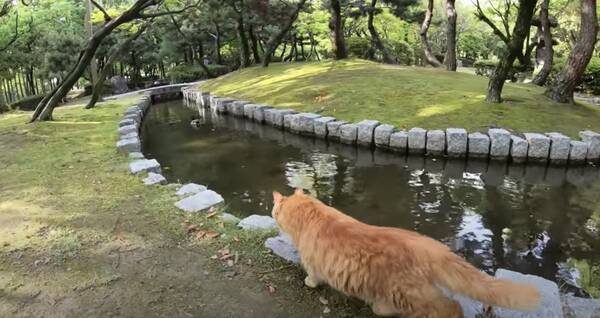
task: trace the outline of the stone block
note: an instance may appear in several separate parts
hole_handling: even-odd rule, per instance
[[[154,159],[142,159],[131,162],[129,165],[129,169],[132,174],[138,174],[142,172],[152,172],[160,174],[161,172],[161,167],[158,161]]]
[[[211,190],[207,190],[185,198],[175,203],[176,207],[184,211],[191,212],[197,212],[205,210],[224,201],[223,197],[217,193]]]
[[[254,112],[255,110],[259,105],[255,104],[247,104],[245,105],[244,106],[244,117],[249,119],[253,119]]]
[[[122,126],[118,128],[118,132],[120,136],[126,135],[132,133],[137,133],[138,131],[138,126],[134,124],[130,125]]]
[[[569,163],[578,164],[584,163],[586,161],[588,150],[588,145],[586,142],[582,141],[571,140],[570,143],[569,159]]]
[[[355,144],[357,140],[358,131],[358,127],[357,124],[353,123],[348,123],[350,124],[345,124],[340,127],[340,140],[342,143],[349,144]]]
[[[301,262],[301,259],[298,251],[293,244],[289,236],[281,232],[279,236],[268,238],[265,242],[265,247],[269,249],[276,255],[290,262],[297,264]]]
[[[133,160],[144,159],[145,159],[145,156],[140,152],[131,152],[128,154],[128,158]]]
[[[194,183],[183,184],[177,191],[176,194],[178,196],[187,196],[196,194],[207,190],[206,186]]]
[[[446,138],[444,131],[440,130],[431,130],[427,131],[426,144],[426,154],[434,156],[440,156],[444,154],[446,146],[445,144]]]
[[[587,130],[579,133],[580,137],[582,141],[588,143],[587,161],[592,162],[600,162],[600,134],[592,131]]]
[[[486,158],[489,156],[490,146],[490,140],[488,135],[478,132],[468,134],[468,156],[474,158]]]
[[[261,123],[265,122],[264,121],[264,112],[266,109],[270,109],[273,108],[273,107],[265,105],[257,105],[254,110],[253,117],[254,121]]]
[[[234,100],[229,98],[219,98],[218,100],[217,98],[216,111],[218,113],[222,113],[224,114],[228,112],[228,105],[232,104]]]
[[[564,307],[568,317],[583,318],[596,318],[600,317],[600,299],[581,298],[570,295],[565,295],[563,298]]]
[[[298,112],[295,111],[290,109],[280,109],[273,113],[272,112],[272,116],[271,123],[273,126],[283,128],[284,126],[284,117],[287,115],[297,114]]]
[[[246,101],[235,101],[230,105],[231,112],[234,116],[241,117],[245,116],[244,115],[244,106],[248,104],[250,104],[250,102]]]
[[[490,158],[493,159],[503,160],[508,157],[510,152],[510,148],[511,134],[507,130],[499,128],[493,128],[488,130],[488,134],[490,141],[490,152],[489,150]]]
[[[408,152],[412,154],[421,154],[425,153],[426,147],[426,138],[427,130],[417,127],[411,128],[408,132]]]
[[[380,125],[380,122],[375,120],[363,120],[357,123],[358,128],[357,133],[357,144],[365,146],[370,146],[374,144],[374,132],[376,128]]]
[[[549,138],[551,142],[550,147],[549,158],[551,164],[564,164],[568,161],[570,149],[570,138],[560,133],[556,132],[552,132],[545,135]]]
[[[403,153],[407,153],[408,149],[408,134],[406,131],[402,130],[402,131],[395,132],[390,135],[389,147],[393,150],[399,152]]]
[[[544,162],[548,160],[549,153],[550,147],[550,139],[544,135],[537,133],[525,133],[525,138],[529,144],[528,153],[528,161],[539,162]]]
[[[447,148],[446,153],[451,157],[458,158],[467,156],[468,135],[467,131],[462,128],[446,128],[446,146]]]
[[[123,139],[119,140],[116,144],[118,151],[123,154],[128,154],[132,152],[140,152],[141,150],[141,144],[139,138],[130,138],[126,139]]]
[[[292,119],[290,129],[293,132],[309,135],[314,135],[314,120],[321,117],[320,115],[312,113],[300,113],[293,116]]]
[[[527,141],[520,137],[511,134],[511,148],[510,155],[512,162],[517,163],[522,163],[526,162],[527,158],[527,154],[529,145]]]
[[[239,222],[237,226],[240,228],[247,230],[272,230],[277,228],[276,221],[272,217],[264,215],[250,215]]]
[[[167,183],[166,179],[163,175],[151,172],[149,172],[147,177],[143,179],[144,186],[145,185],[162,185]]]
[[[385,149],[389,149],[390,147],[390,137],[396,130],[394,126],[392,125],[387,124],[383,124],[378,126],[377,126],[374,131],[374,143],[376,147]]]
[[[315,136],[320,137],[318,138],[326,139],[328,135],[328,129],[327,127],[328,123],[332,122],[336,120],[334,117],[321,117],[314,120],[314,132]]]
[[[336,120],[327,123],[327,139],[336,140],[340,140],[341,136],[341,127],[346,124],[348,124],[348,122],[346,121]]]
[[[119,122],[119,127],[122,127],[132,125],[137,125],[137,124],[133,119],[129,118],[125,119],[124,119]]]

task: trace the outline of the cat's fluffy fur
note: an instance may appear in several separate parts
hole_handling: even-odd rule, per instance
[[[445,296],[441,289],[446,289],[479,300],[485,304],[518,309],[532,309],[539,306],[539,291],[532,286],[496,279],[479,271],[440,242],[412,231],[395,228],[373,226],[360,222],[298,190],[292,196],[286,197],[277,192],[273,193],[274,201],[273,216],[282,230],[288,234],[299,251],[307,276],[304,283],[310,288],[325,283],[344,293],[362,299],[371,305],[375,314],[383,316],[406,315],[410,317],[463,317],[461,308],[458,303]]]

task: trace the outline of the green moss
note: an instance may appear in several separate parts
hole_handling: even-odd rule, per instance
[[[484,131],[491,127],[503,127],[522,132],[535,131],[542,132],[559,131],[575,138],[579,131],[585,129],[600,130],[600,108],[585,104],[569,105],[558,104],[543,96],[543,88],[528,84],[506,84],[503,95],[505,102],[501,104],[491,104],[484,101],[487,84],[486,78],[463,73],[428,68],[385,65],[359,60],[313,63],[275,64],[267,68],[254,67],[241,70],[203,84],[203,88],[214,94],[269,104],[278,107],[290,107],[302,111],[316,112],[347,120],[356,121],[368,118],[392,124],[402,128],[421,127],[430,129],[453,127],[464,127],[471,131]]]

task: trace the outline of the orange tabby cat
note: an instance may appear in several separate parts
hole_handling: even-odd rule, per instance
[[[304,194],[302,190],[297,190],[291,197],[285,197],[277,192],[273,193],[274,200],[273,215],[281,230],[289,234],[300,255],[307,274],[305,284],[313,288],[321,283],[325,283],[349,295],[357,297],[371,305],[374,313],[383,316],[406,315],[410,317],[463,317],[461,308],[457,302],[445,296],[442,288],[476,299],[486,304],[518,309],[533,309],[539,306],[539,291],[532,286],[496,279],[479,271],[460,257],[451,252],[448,247],[435,240],[411,231],[395,228],[373,226],[362,223],[319,201]]]

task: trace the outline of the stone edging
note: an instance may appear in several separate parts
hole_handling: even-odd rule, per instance
[[[436,157],[445,156],[453,158],[471,158],[488,159],[518,163],[549,163],[555,165],[574,165],[588,163],[600,163],[600,134],[589,130],[579,132],[581,140],[574,140],[560,133],[554,132],[544,134],[538,133],[517,134],[501,128],[490,128],[486,134],[478,132],[469,133],[464,128],[449,128],[445,130],[427,130],[416,127],[409,130],[398,130],[393,126],[374,120],[364,120],[357,123],[352,123],[312,113],[302,113],[289,109],[280,109],[265,105],[254,104],[248,101],[242,101],[224,97],[215,96],[196,87],[187,87],[182,89],[184,101],[195,103],[199,107],[209,108],[218,113],[228,114],[281,128],[291,132],[348,144],[386,149],[401,153],[420,154]]]

